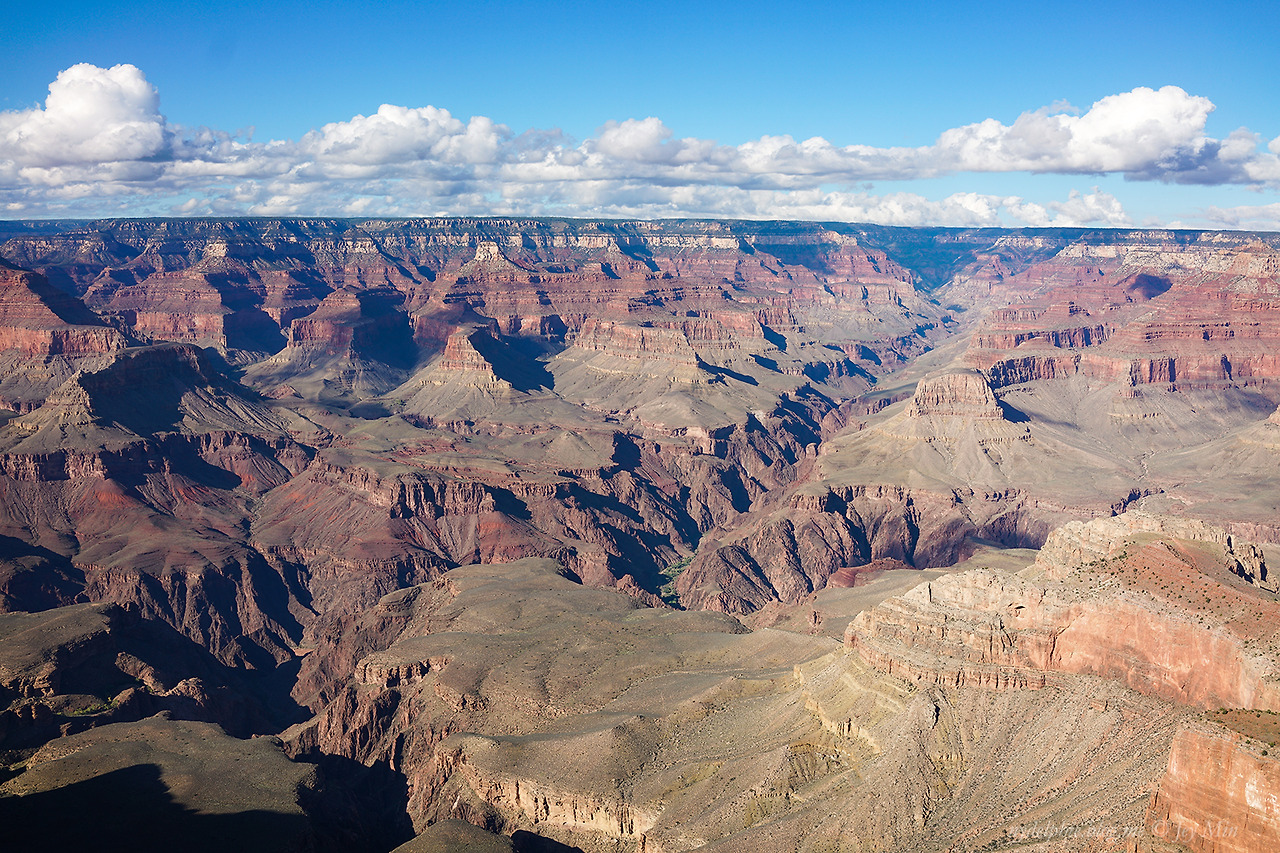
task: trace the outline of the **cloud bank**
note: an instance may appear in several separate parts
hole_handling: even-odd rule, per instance
[[[122,64],[108,69],[82,63],[59,73],[42,108],[0,113],[0,214],[9,217],[196,214],[688,216],[826,219],[906,225],[1126,225],[1129,218],[1115,197],[1097,190],[1042,204],[1018,197],[960,193],[936,201],[911,192],[871,193],[865,185],[969,173],[1023,172],[1087,176],[1117,174],[1135,180],[1280,189],[1280,138],[1266,142],[1243,128],[1221,140],[1205,135],[1212,102],[1176,87],[1142,88],[1102,98],[1084,112],[1048,107],[1020,115],[1010,126],[993,119],[943,131],[932,145],[917,147],[837,146],[820,137],[767,136],[735,146],[677,136],[657,117],[607,122],[593,137],[578,142],[557,131],[515,132],[485,116],[462,121],[441,108],[383,105],[374,114],[326,124],[296,139],[253,142],[220,131],[171,125],[160,111],[159,94],[137,67]]]

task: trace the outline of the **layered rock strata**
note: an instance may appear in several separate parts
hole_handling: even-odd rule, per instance
[[[1178,843],[1197,853],[1256,853],[1280,848],[1280,762],[1259,745],[1249,746],[1240,735],[1195,725],[1180,731],[1174,740],[1167,768],[1153,796],[1145,825],[1153,835]]]
[[[882,670],[917,682],[1008,689],[1038,688],[1059,682],[1061,674],[1087,674],[1118,680],[1139,692],[1203,708],[1234,707],[1280,710],[1280,678],[1266,644],[1276,641],[1261,619],[1261,635],[1232,620],[1236,609],[1228,607],[1226,619],[1213,611],[1211,595],[1201,613],[1178,611],[1165,584],[1149,591],[1140,587],[1142,567],[1150,562],[1131,533],[1154,529],[1171,540],[1179,533],[1218,547],[1211,559],[1227,574],[1240,566],[1229,542],[1220,544],[1221,531],[1192,523],[1138,515],[1130,521],[1102,519],[1085,524],[1074,523],[1051,536],[1038,560],[1044,579],[1038,582],[1002,572],[976,569],[930,582],[858,616],[846,629],[845,645]],[[1203,582],[1224,597],[1234,594],[1225,578],[1207,575]],[[1116,556],[1124,547],[1138,552],[1117,567],[1099,568],[1099,561]],[[1254,592],[1244,600],[1266,611],[1275,611],[1275,602]],[[1070,545],[1091,540],[1102,545],[1095,550]],[[1258,553],[1252,545],[1236,546],[1250,556]]]
[[[1275,308],[1280,304],[1280,254],[1274,246],[1256,240],[1228,248],[1215,239],[1193,239],[1190,246],[1163,233],[1137,234],[1110,247],[1076,243],[998,285],[1001,291],[1024,303],[993,309],[971,339],[966,362],[985,371],[998,386],[1079,374],[1101,381],[1137,385],[1155,384],[1182,387],[1275,380],[1280,363],[1265,343],[1278,333]]]

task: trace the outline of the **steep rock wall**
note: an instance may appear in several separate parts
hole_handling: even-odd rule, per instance
[[[1160,781],[1147,814],[1147,827],[1153,835],[1175,841],[1196,853],[1260,853],[1280,849],[1280,761],[1244,743],[1238,734],[1193,727],[1180,731],[1173,742],[1168,767]]]

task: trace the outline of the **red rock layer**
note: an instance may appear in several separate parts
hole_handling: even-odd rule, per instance
[[[892,337],[938,326],[942,314],[915,292],[912,273],[853,235],[813,226],[776,228],[718,223],[554,223],[512,220],[446,220],[352,223],[313,220],[286,222],[119,222],[77,235],[15,239],[6,248],[7,255],[37,268],[54,270],[88,293],[89,303],[131,325],[142,338],[210,343],[221,347],[273,352],[283,343],[343,338],[353,313],[332,302],[317,310],[326,292],[389,288],[399,293],[413,329],[444,307],[462,305],[496,321],[501,335],[530,334],[555,338],[575,336],[588,319],[682,317],[681,330],[699,351],[715,352],[745,338],[761,339],[760,323],[790,331],[811,318],[822,325],[846,318],[857,328],[890,321]],[[294,326],[314,311],[315,324]]]
[[[60,355],[71,357],[95,355],[114,352],[124,348],[126,341],[116,329],[108,327],[79,301],[57,290],[42,276],[31,272],[14,269],[0,262],[0,350],[14,350],[28,357]]]
[[[1280,691],[1265,682],[1257,664],[1249,658],[1238,639],[1212,632],[1187,619],[1162,614],[1125,602],[1059,602],[1038,597],[1044,591],[1032,589],[1024,604],[985,597],[984,579],[967,572],[951,585],[929,584],[927,604],[915,595],[859,615],[846,631],[846,645],[880,670],[909,680],[957,686],[983,686],[997,689],[1042,687],[1053,682],[1056,673],[1093,675],[1117,680],[1142,693],[1207,708],[1223,705],[1280,709]],[[958,605],[955,595],[981,592],[970,604]],[[961,583],[974,585],[970,590],[955,587]]]
[[[1215,624],[1200,616],[1173,608],[1148,595],[1122,592],[1115,577],[1078,579],[1081,584],[1054,582],[1036,585],[1018,576],[977,569],[941,578],[860,614],[847,628],[844,642],[877,668],[911,680],[959,686],[970,684],[1000,688],[1045,686],[1059,674],[1088,674],[1119,681],[1138,692],[1204,708],[1223,706],[1280,710],[1280,683],[1276,678],[1274,661],[1257,652],[1253,637],[1235,623]],[[1042,553],[1042,560],[1065,560],[1055,572],[1063,578],[1097,563],[1095,550],[1070,550],[1056,532]],[[1235,552],[1248,555],[1256,551],[1227,537],[1226,554],[1217,556],[1232,574],[1240,569]],[[1118,520],[1102,519],[1087,524],[1072,522],[1067,529],[1096,532],[1116,527]],[[1113,530],[1107,537],[1109,549],[1116,552],[1124,544]],[[1275,608],[1255,593],[1248,601],[1255,607]],[[1107,595],[1088,588],[1096,585],[1116,590]],[[1144,551],[1131,558],[1142,564]],[[1177,531],[1184,536],[1195,532],[1188,528]]]
[[[1176,384],[1208,384],[1265,380],[1280,378],[1280,360],[1275,353],[1280,331],[1280,252],[1262,243],[1228,249],[1216,246],[1188,246],[1137,236],[1116,246],[1069,245],[1055,256],[1001,282],[998,288],[1016,304],[991,310],[971,339],[967,363],[987,372],[997,386],[1077,374],[1112,382]]]
[[[1166,771],[1159,784],[1147,816],[1147,829],[1153,836],[1181,844],[1195,853],[1270,853],[1280,849],[1280,759],[1263,753],[1261,747],[1248,745],[1238,733],[1195,727],[1182,730],[1175,738]]]

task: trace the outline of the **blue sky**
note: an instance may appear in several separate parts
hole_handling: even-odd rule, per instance
[[[1280,52],[1273,47],[1280,17],[1277,4],[1104,3],[844,3],[785,8],[774,3],[382,3],[375,9],[337,2],[186,4],[65,2],[51,8],[28,4],[8,9],[6,49],[0,59],[0,217],[267,213],[385,215],[514,213],[601,216],[699,215],[877,220],[902,224],[1070,224],[1280,228]],[[1018,118],[1045,108],[1041,122]]]

